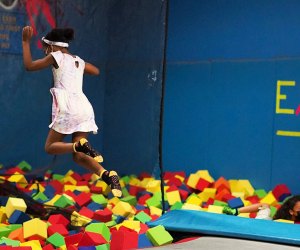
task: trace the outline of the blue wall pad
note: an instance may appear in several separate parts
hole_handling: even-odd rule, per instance
[[[262,241],[295,245],[300,245],[300,225],[264,220],[245,218],[220,214],[189,210],[173,210],[163,215],[155,221],[146,224],[151,227],[162,225],[169,231],[201,233],[201,234],[239,238]]]

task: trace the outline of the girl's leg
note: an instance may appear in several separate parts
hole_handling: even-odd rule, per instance
[[[50,129],[46,140],[45,147],[45,151],[49,154],[59,154],[72,153],[73,151],[73,144],[71,143],[67,143],[63,142],[63,140],[66,135],[62,134],[57,132],[52,129]]]
[[[119,182],[119,178],[116,172],[114,171],[108,171],[105,169],[96,161],[97,157],[92,157],[82,152],[73,152],[73,160],[78,164],[84,167],[94,173],[100,176],[105,183],[109,185],[114,196],[118,197],[122,197],[122,192],[121,187]],[[84,132],[77,132],[73,134],[72,138],[72,142],[76,144],[82,140],[82,138],[83,138],[87,139],[88,135],[88,133]]]
[[[73,156],[73,160],[78,164],[82,166],[92,172],[100,176],[102,171],[104,170],[104,169],[95,159],[90,156],[89,156],[84,153],[80,152],[74,152],[72,147]],[[72,135],[72,146],[73,144],[73,143],[77,143],[83,138],[87,139],[88,135],[88,133],[84,132],[77,132]]]

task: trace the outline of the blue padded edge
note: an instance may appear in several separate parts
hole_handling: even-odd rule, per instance
[[[155,227],[153,226],[163,225],[165,229],[170,231],[200,233],[208,235],[223,236],[247,239],[295,245],[300,245],[300,224],[295,224],[285,223],[268,220],[255,219],[232,216],[223,214],[219,214],[192,210],[173,210],[166,213],[156,220],[146,224],[150,227]]]

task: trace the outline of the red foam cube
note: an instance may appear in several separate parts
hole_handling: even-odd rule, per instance
[[[107,242],[103,236],[101,234],[92,232],[84,232],[83,236],[82,237],[78,243],[78,247],[83,246],[95,246],[100,245],[108,243]]]
[[[134,231],[131,231],[119,230],[117,231],[113,231],[111,237],[111,239],[110,250],[131,249],[137,249],[138,247],[138,233]]]
[[[112,211],[107,208],[106,208],[102,210],[96,210],[98,211],[94,212],[93,219],[101,222],[108,222],[112,220]]]
[[[196,185],[196,189],[200,191],[202,191],[206,188],[210,187],[211,184],[212,183],[202,178],[200,178],[197,183]]]
[[[67,236],[64,238],[66,246],[78,244],[78,243],[81,239],[83,236],[83,232],[81,232],[79,233]]]
[[[48,236],[50,236],[57,232],[58,233],[62,235],[63,236],[67,236],[69,234],[68,230],[67,230],[65,225],[61,224],[56,224],[48,226],[47,230],[48,234]]]
[[[57,224],[61,224],[65,226],[67,226],[70,222],[67,218],[60,214],[53,214],[55,215],[50,215],[49,219],[48,217],[48,223],[49,221],[52,225]]]
[[[80,194],[75,197],[75,199],[76,203],[80,206],[85,206],[89,203],[91,202],[91,193],[81,192]]]
[[[291,192],[288,187],[284,184],[278,184],[272,191],[273,194],[276,199],[276,200],[281,202],[286,198],[291,195]]]

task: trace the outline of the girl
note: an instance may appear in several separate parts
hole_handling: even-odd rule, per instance
[[[288,220],[294,221],[295,223],[299,223],[300,221],[300,195],[296,195],[288,198],[287,198],[276,212],[274,216],[273,216],[273,220],[283,219]],[[232,209],[228,207],[227,206],[223,208],[223,213],[231,215],[237,215],[241,213],[246,213],[257,212],[257,214],[256,218],[259,219],[265,219],[270,220],[272,219],[270,216],[271,212],[270,208],[268,204],[261,203],[257,203],[249,206],[242,207],[238,209]]]
[[[102,156],[92,148],[87,139],[89,132],[97,133],[98,128],[95,122],[93,108],[85,95],[82,91],[83,78],[83,74],[99,75],[99,69],[93,65],[84,61],[79,57],[70,53],[68,49],[70,40],[73,40],[74,34],[73,29],[61,29],[57,28],[50,31],[46,36],[42,38],[43,49],[45,53],[45,57],[34,61],[32,59],[30,47],[30,43],[33,33],[32,27],[28,26],[23,28],[22,36],[23,54],[23,60],[26,70],[31,71],[40,70],[50,66],[52,67],[54,82],[54,87],[49,90],[53,96],[52,113],[52,122],[49,126],[50,129],[45,144],[45,151],[50,154],[57,154],[72,153],[75,162],[101,177],[110,187],[114,196],[121,197],[122,193],[117,173],[114,171],[106,171],[100,164],[103,160]],[[70,133],[72,136],[72,143],[63,142],[64,137]]]

